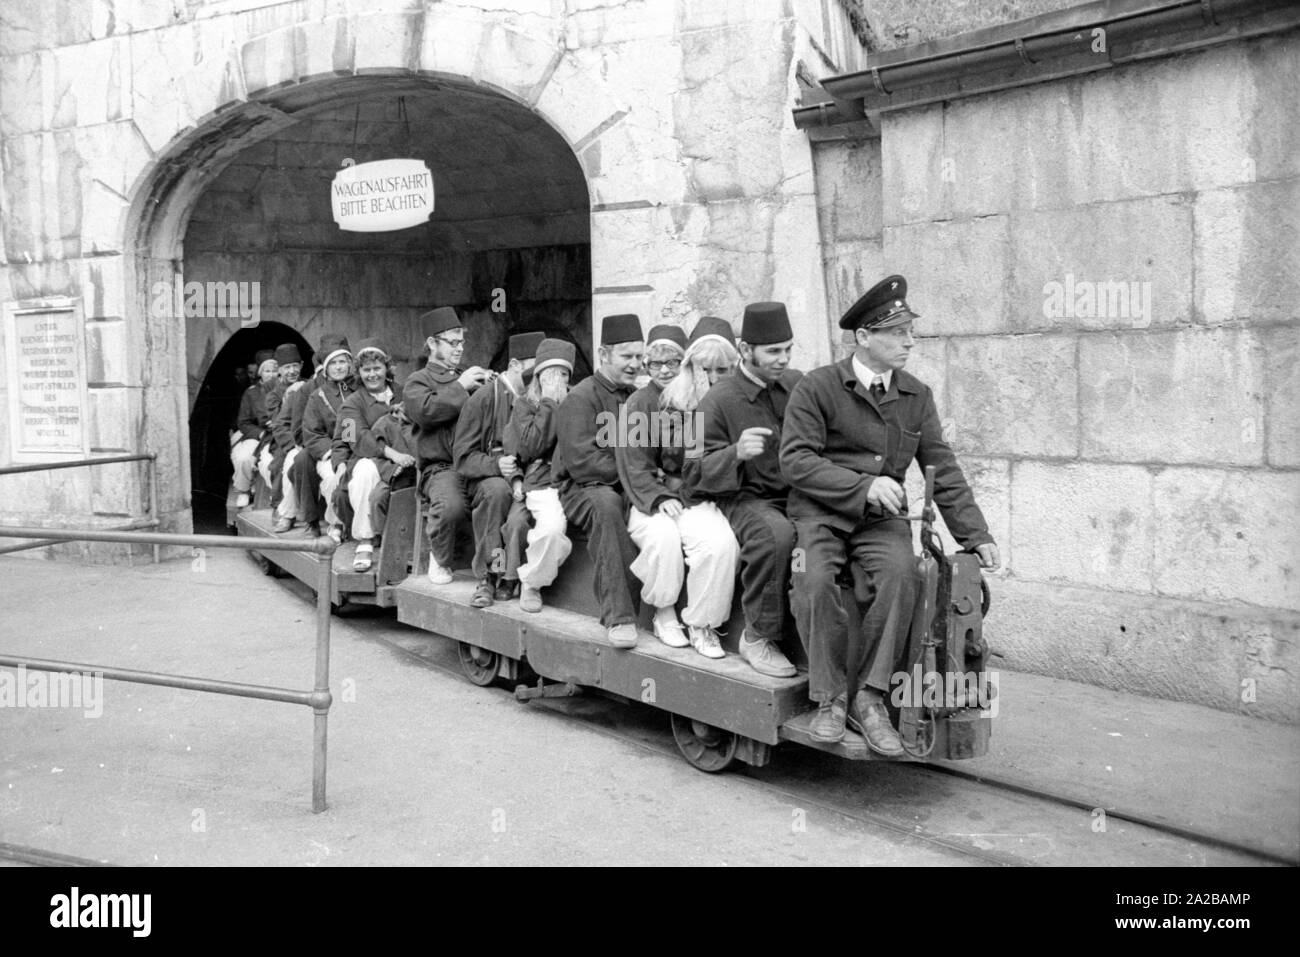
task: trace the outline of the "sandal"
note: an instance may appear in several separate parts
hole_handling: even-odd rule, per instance
[[[330,526],[327,535],[337,546],[343,544],[343,526],[335,524]]]
[[[368,544],[357,545],[357,548],[352,567],[354,572],[365,572],[370,570],[372,566],[372,560],[373,546]]]

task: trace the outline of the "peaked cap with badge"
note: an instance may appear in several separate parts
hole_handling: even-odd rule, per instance
[[[898,326],[920,317],[911,310],[906,301],[907,283],[903,276],[895,274],[887,277],[871,288],[846,311],[839,321],[839,327],[848,330],[865,329],[873,331]]]

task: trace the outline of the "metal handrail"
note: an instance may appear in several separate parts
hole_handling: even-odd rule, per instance
[[[137,519],[118,526],[109,526],[110,530],[125,531],[140,528],[155,528],[159,525],[157,470],[157,453],[148,452],[95,457],[72,460],[4,466],[0,468],[0,476],[90,466],[145,461],[149,461],[150,519]],[[43,547],[59,543],[58,539],[42,538],[36,541],[0,549],[0,555]],[[156,565],[160,560],[159,545],[153,546],[153,560]]]
[[[318,814],[326,809],[326,773],[328,714],[332,701],[329,685],[330,600],[332,556],[337,546],[329,539],[289,541],[264,537],[252,538],[231,536],[125,532],[112,530],[64,529],[0,526],[0,537],[31,538],[42,536],[53,542],[84,541],[240,549],[244,550],[313,552],[318,555],[315,682],[312,691],[298,691],[270,686],[242,684],[197,677],[63,662],[0,654],[0,666],[23,667],[50,672],[93,672],[107,679],[307,705],[313,709],[313,784],[312,811]]]

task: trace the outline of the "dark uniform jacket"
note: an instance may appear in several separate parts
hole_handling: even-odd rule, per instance
[[[616,460],[621,484],[631,505],[646,515],[652,515],[660,503],[666,500],[684,501],[681,491],[684,448],[683,414],[679,411],[660,408],[662,389],[652,381],[632,395],[623,407],[622,414],[626,421],[626,433],[616,448]]]
[[[505,431],[511,415],[514,396],[502,377],[498,376],[495,380],[482,386],[468,397],[457,423],[453,448],[455,468],[465,480],[477,480],[501,475],[498,460],[505,452],[491,450],[504,448]]]
[[[267,408],[267,396],[275,390],[274,381],[269,388],[259,382],[249,386],[242,395],[237,419],[237,427],[243,439],[259,440],[269,425],[269,418]]]
[[[417,447],[417,458],[421,467],[433,464],[450,467],[453,462],[453,442],[457,420],[470,395],[458,380],[458,373],[454,370],[431,363],[409,376],[402,391],[407,418],[414,424]]]
[[[332,457],[333,439],[338,418],[345,401],[355,390],[355,380],[350,377],[341,381],[327,380],[320,384],[309,394],[304,402],[301,430],[303,446],[314,462],[318,462],[327,456]]]
[[[391,401],[378,400],[364,388],[358,388],[346,397],[339,412],[333,435],[331,462],[332,469],[355,458],[381,458],[383,451],[372,432],[372,428],[378,420],[389,413],[393,402],[400,401],[401,386],[390,384],[393,392]]]
[[[517,456],[517,465],[524,471],[524,490],[529,491],[551,487],[553,483],[552,457],[555,451],[557,434],[556,423],[559,404],[554,399],[544,398],[535,406],[524,396],[514,401],[511,417],[506,428],[504,439],[505,454]]]
[[[949,530],[965,549],[994,541],[954,455],[944,439],[931,389],[906,371],[896,370],[879,407],[870,394],[869,383],[859,383],[850,358],[812,371],[797,385],[787,407],[780,456],[782,470],[791,487],[787,513],[792,520],[816,520],[846,532],[859,527],[867,516],[867,493],[873,479],[883,474],[901,483],[913,458],[923,467],[935,466],[935,497]]]
[[[618,409],[632,394],[632,387],[614,384],[599,371],[575,385],[560,405],[558,414],[556,454],[551,458],[555,482],[562,486],[567,482],[580,486],[604,485],[621,490],[614,448],[618,440]]]
[[[281,458],[296,446],[303,446],[302,427],[302,416],[308,398],[313,391],[321,386],[324,380],[323,368],[308,380],[299,380],[303,385],[289,393],[289,388],[284,386],[278,410],[273,417],[271,426]]]
[[[804,373],[788,368],[776,382],[765,388],[752,380],[743,369],[738,369],[721,379],[704,395],[699,406],[697,426],[703,435],[703,452],[697,477],[691,469],[692,497],[704,500],[752,499],[785,500],[789,485],[781,473],[779,458],[780,437],[790,395]],[[755,427],[770,428],[763,453],[743,463],[737,457],[736,443],[744,430]]]

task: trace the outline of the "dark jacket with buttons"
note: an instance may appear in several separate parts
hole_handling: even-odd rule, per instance
[[[401,386],[390,384],[392,395],[389,401],[378,399],[363,387],[357,389],[347,396],[339,413],[333,436],[331,466],[336,470],[338,465],[360,458],[381,458],[383,451],[371,430],[379,419],[388,414],[393,403],[400,401]]]
[[[575,385],[560,405],[557,418],[557,446],[552,461],[553,477],[558,487],[564,488],[566,482],[580,486],[605,485],[621,491],[614,449],[617,439],[618,408],[629,398],[633,390],[629,387],[613,383],[599,371]]]
[[[804,374],[788,368],[775,383],[766,388],[753,381],[742,369],[738,368],[708,389],[699,406],[697,427],[702,430],[703,448],[698,475],[690,469],[692,499],[724,501],[753,499],[784,500],[789,490],[788,484],[781,472],[778,453],[783,421],[791,393]],[[760,455],[744,462],[737,458],[736,442],[745,430],[753,427],[769,428],[771,432]]]
[[[467,400],[458,419],[453,444],[453,454],[456,470],[465,480],[479,480],[501,476],[498,460],[503,454],[505,430],[510,418],[515,397],[502,376],[479,387]]]
[[[684,452],[684,416],[679,410],[661,408],[662,389],[653,381],[631,395],[622,411],[628,431],[616,448],[616,462],[621,483],[629,503],[644,514],[653,515],[660,503],[667,500],[683,501],[681,482]]]
[[[935,467],[935,498],[950,532],[965,549],[993,541],[986,523],[952,451],[944,439],[931,389],[904,370],[894,371],[889,390],[878,403],[870,394],[869,383],[858,383],[851,357],[808,373],[795,389],[787,407],[780,451],[780,467],[791,488],[787,511],[792,520],[817,520],[848,533],[863,524],[868,512],[867,494],[872,481],[882,474],[902,483],[911,462]],[[883,514],[872,506],[872,516]]]
[[[301,431],[303,447],[313,460],[319,462],[327,456],[331,458],[331,465],[334,469],[343,460],[335,461],[333,453],[335,429],[339,416],[348,397],[355,393],[355,380],[350,377],[344,380],[336,381],[327,379],[308,395],[303,407]]]
[[[406,414],[414,426],[417,446],[417,456],[420,466],[436,465],[450,467],[453,462],[453,442],[457,421],[470,393],[459,383],[457,371],[428,364],[415,372],[406,380],[403,390],[403,402]]]
[[[524,470],[524,490],[529,491],[553,487],[552,459],[555,454],[557,434],[556,425],[559,403],[550,398],[542,398],[536,406],[524,395],[514,401],[512,413],[504,434],[504,454],[517,456],[517,465]]]
[[[259,382],[249,386],[242,395],[237,421],[237,426],[244,439],[258,440],[262,438],[269,425],[269,418],[267,410],[267,395],[274,391],[274,386],[268,387]]]

